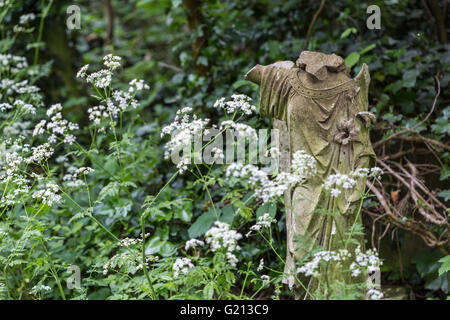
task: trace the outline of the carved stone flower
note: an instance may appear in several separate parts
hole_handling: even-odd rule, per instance
[[[359,132],[359,128],[355,126],[353,118],[348,120],[342,120],[337,124],[337,128],[338,132],[334,135],[334,141],[343,145],[345,145],[352,141],[354,141],[357,139]]]

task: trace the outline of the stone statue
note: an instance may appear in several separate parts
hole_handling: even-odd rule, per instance
[[[287,236],[287,257],[285,273],[291,275],[296,269],[296,262],[304,255],[304,251],[296,249],[295,239],[297,235],[305,235],[313,239],[316,243],[329,250],[339,249],[338,245],[330,241],[333,231],[333,221],[331,217],[315,210],[321,208],[331,210],[331,203],[323,188],[323,182],[329,174],[347,173],[358,168],[370,167],[374,165],[375,155],[370,142],[369,127],[376,117],[368,111],[368,90],[370,79],[368,68],[365,63],[358,75],[353,80],[349,75],[349,71],[341,57],[317,52],[303,51],[295,64],[290,61],[278,62],[267,66],[257,65],[247,73],[246,79],[260,85],[260,114],[273,119],[274,127],[280,129],[280,151],[281,155],[280,166],[281,170],[288,170],[292,154],[299,150],[304,150],[317,159],[318,175],[304,184],[285,193]],[[345,230],[355,222],[356,214],[360,201],[360,194],[357,190],[341,195],[337,204],[340,213],[337,222],[341,230]],[[292,290],[298,289],[294,276],[287,276],[284,280]]]

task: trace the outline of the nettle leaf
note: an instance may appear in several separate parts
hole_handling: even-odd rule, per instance
[[[447,255],[447,256],[440,259],[439,262],[443,263],[442,264],[439,269],[438,271],[440,276],[450,271],[450,255]]]

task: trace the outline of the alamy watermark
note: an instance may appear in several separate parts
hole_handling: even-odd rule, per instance
[[[81,272],[79,266],[75,265],[72,265],[68,267],[67,272],[71,275],[67,278],[66,282],[67,288],[71,290],[76,289],[81,289]]]
[[[80,29],[81,27],[81,10],[79,6],[77,5],[71,5],[67,8],[66,12],[68,16],[66,21],[66,25],[69,30]]]
[[[377,5],[371,5],[367,7],[366,12],[366,13],[371,15],[367,18],[366,23],[367,28],[371,30],[376,29],[378,30],[381,29],[381,10],[379,6]]]

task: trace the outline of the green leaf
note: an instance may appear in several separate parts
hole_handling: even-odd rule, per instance
[[[273,218],[274,218],[276,214],[277,206],[275,203],[265,203],[257,208],[256,212],[256,216],[257,218],[265,214],[265,213],[269,213],[269,215]]]
[[[205,234],[207,230],[209,230],[213,224],[217,219],[217,217],[212,208],[210,210],[202,214],[196,221],[188,230],[188,235],[189,233],[190,238],[196,238],[201,236]],[[219,209],[217,209],[218,211],[218,215],[219,213]]]
[[[342,39],[347,38],[351,33],[355,34],[357,33],[357,29],[355,28],[348,28],[341,34],[340,38]]]
[[[439,197],[444,198],[444,201],[448,201],[450,198],[450,189],[447,189],[442,191],[437,194]]]
[[[360,51],[360,54],[363,55],[376,47],[376,44],[371,44]]]
[[[15,38],[6,38],[0,41],[0,51],[1,53],[6,52],[10,49],[13,44],[14,44]]]
[[[356,52],[353,52],[345,58],[345,64],[350,68],[351,68],[359,61],[360,57],[360,53]]]
[[[161,248],[162,248],[166,241],[162,240],[160,236],[159,235],[155,235],[148,241],[145,252],[148,255],[152,255],[160,252]]]
[[[236,89],[246,85],[253,85],[253,83],[247,80],[239,80],[235,82],[234,82],[232,86],[234,90],[235,89]]]
[[[101,190],[98,197],[98,201],[102,201],[107,197],[117,197],[119,192],[119,183],[115,181],[111,182],[101,189]]]
[[[199,56],[197,60],[197,62],[199,65],[208,66],[208,60],[207,58],[203,56]]]
[[[172,0],[172,7],[175,8],[179,7],[182,3],[182,0]]]
[[[416,82],[416,78],[420,73],[420,71],[415,69],[414,70],[410,70],[406,71],[403,75],[402,86],[407,88],[411,88],[415,86]]]
[[[438,271],[440,276],[449,271],[450,271],[450,255],[447,255],[447,256],[440,259],[439,262],[443,263],[442,264],[439,269]]]
[[[233,220],[234,216],[234,210],[232,205],[226,205],[222,210],[222,214],[220,218],[220,221],[225,222],[229,224],[231,224]]]
[[[209,282],[204,288],[203,292],[204,298],[209,300],[213,299],[214,291],[214,282]]]

